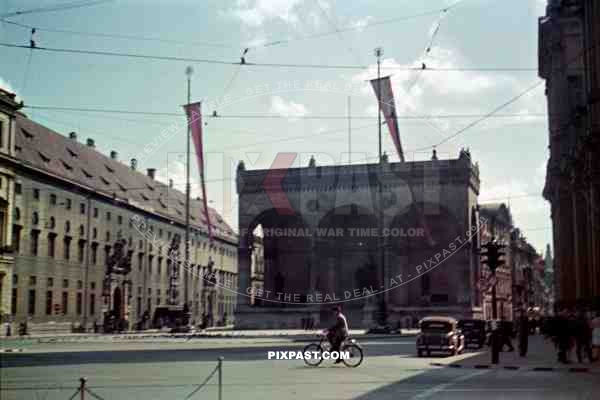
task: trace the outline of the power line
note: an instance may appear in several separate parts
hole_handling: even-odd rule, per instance
[[[243,63],[221,60],[185,57],[165,56],[104,51],[42,47],[37,46],[32,48],[31,46],[6,43],[0,43],[0,46],[19,49],[23,49],[57,53],[94,55],[162,61],[169,61],[193,63],[201,63],[223,65],[241,65],[249,67],[284,68],[315,69],[332,69],[363,70],[369,67],[366,65],[338,65],[316,64],[272,63],[255,63],[247,62]],[[426,71],[445,72],[471,71],[488,72],[526,72],[537,71],[537,68],[502,67],[470,68],[465,67],[463,68],[427,68]],[[386,69],[390,69],[404,71],[417,71],[422,68],[419,67],[386,66]]]
[[[99,4],[114,1],[112,0],[93,0],[91,1],[80,1],[62,4],[60,5],[44,7],[34,8],[36,9],[23,10],[12,12],[0,15],[0,18],[6,18],[23,15],[36,13],[51,12],[91,6]]]

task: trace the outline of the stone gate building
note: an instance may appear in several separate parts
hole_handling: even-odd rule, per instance
[[[478,232],[480,221],[476,205],[480,186],[478,166],[472,163],[469,152],[462,149],[457,159],[439,160],[435,153],[429,162],[388,163],[385,157],[381,164],[330,166],[317,166],[313,159],[308,167],[248,171],[241,162],[237,174],[237,189],[239,196],[239,290],[235,324],[240,328],[259,328],[298,327],[308,318],[323,324],[333,304],[342,304],[352,327],[367,327],[374,324],[373,316],[379,302],[385,300],[389,323],[411,326],[423,315],[443,314],[461,317],[481,316],[481,297],[478,292],[479,258],[476,252]],[[250,268],[256,227],[263,228],[264,267],[260,272],[264,278],[261,285],[256,284],[256,276]],[[277,157],[294,158],[293,154],[281,154]]]

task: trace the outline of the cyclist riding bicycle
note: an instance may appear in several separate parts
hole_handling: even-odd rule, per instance
[[[347,338],[349,334],[349,330],[347,321],[346,317],[342,314],[340,306],[335,306],[332,311],[335,313],[336,323],[333,327],[328,330],[327,337],[332,346],[331,351],[334,352],[334,351],[339,353],[341,345],[346,338]],[[341,358],[338,357],[335,362],[336,364],[342,362]]]

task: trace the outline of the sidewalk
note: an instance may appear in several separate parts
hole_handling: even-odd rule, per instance
[[[434,366],[457,368],[497,369],[548,371],[591,372],[600,372],[600,361],[593,364],[588,362],[578,363],[574,350],[571,355],[571,363],[566,365],[558,362],[557,357],[557,351],[551,341],[546,340],[540,335],[534,335],[529,337],[528,350],[526,357],[519,357],[518,340],[513,340],[513,345],[515,349],[513,352],[501,352],[499,358],[499,363],[495,365],[491,363],[491,354],[488,348],[480,352],[472,353],[472,355],[466,354],[462,355],[460,361],[456,361],[451,358],[430,364]]]

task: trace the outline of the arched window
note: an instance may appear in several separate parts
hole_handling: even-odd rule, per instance
[[[16,221],[19,221],[21,216],[20,208],[16,207],[18,208],[15,208],[15,212],[14,217]]]
[[[49,227],[50,229],[54,229],[56,224],[55,219],[54,217],[50,217],[49,222]]]
[[[65,232],[68,233],[70,232],[70,221],[67,220],[65,223]]]
[[[33,212],[32,217],[32,223],[33,225],[37,225],[39,222],[39,216],[37,212]]]
[[[84,236],[85,234],[85,230],[84,225],[80,225],[79,230],[79,232],[80,236]]]

